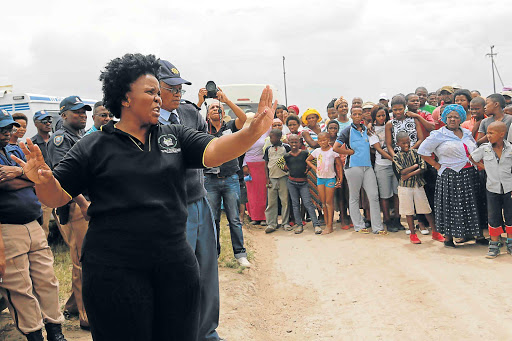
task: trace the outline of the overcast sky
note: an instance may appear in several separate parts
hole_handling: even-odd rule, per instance
[[[381,91],[389,95],[412,92],[418,85],[426,86],[430,91],[454,83],[488,94],[492,92],[491,62],[485,55],[493,44],[498,55],[496,62],[505,85],[512,85],[512,7],[505,1],[494,0],[438,1],[338,1],[265,1],[81,1],[79,7],[68,1],[10,1],[2,4],[2,19],[0,83],[14,84],[15,92],[30,92],[58,96],[77,94],[83,98],[102,99],[99,72],[109,60],[129,52],[152,53],[175,64],[184,78],[193,82],[184,98],[196,101],[198,89],[211,79],[219,84],[262,83],[277,85],[284,100],[282,56],[286,57],[288,104],[297,104],[302,112],[309,107],[317,108],[323,115],[330,99],[342,95],[349,99],[360,95],[364,100],[377,101]],[[497,89],[501,91],[501,84],[497,78]]]

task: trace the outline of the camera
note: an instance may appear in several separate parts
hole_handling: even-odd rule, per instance
[[[215,98],[217,97],[217,93],[219,90],[216,84],[212,81],[208,81],[205,87],[207,91],[207,96],[206,94],[205,99],[208,98]]]

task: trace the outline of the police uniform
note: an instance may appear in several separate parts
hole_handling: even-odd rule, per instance
[[[50,166],[50,161],[48,155],[47,147],[47,143],[38,133],[31,138],[32,143],[38,146],[42,154],[46,164]],[[47,238],[49,234],[49,224],[53,209],[41,203],[41,206],[43,213],[41,221],[42,221],[41,225]],[[42,110],[34,113],[34,121],[43,119],[47,117],[51,117],[46,111]]]
[[[204,187],[204,180],[203,171],[198,169],[187,169],[186,174],[187,208],[188,216],[186,225],[187,239],[195,254],[200,268],[201,299],[200,310],[200,322],[198,334],[198,340],[205,341],[218,341],[219,337],[216,331],[219,321],[219,312],[220,306],[217,251],[217,236],[211,208],[206,197],[206,191]],[[176,111],[171,112],[161,109],[159,121],[165,125],[171,124],[171,115],[177,115],[178,123],[202,132],[207,132],[207,124],[199,112],[199,108],[192,102],[182,100]]]
[[[59,229],[64,240],[70,249],[70,253],[73,266],[72,271],[72,293],[65,305],[65,311],[79,314],[80,325],[85,328],[89,327],[87,316],[82,298],[82,268],[80,262],[80,254],[82,247],[83,240],[88,229],[88,223],[85,219],[78,204],[72,201],[67,206],[57,209],[57,213],[59,216]],[[47,147],[50,166],[53,170],[58,165],[67,153],[82,137],[78,135],[64,124],[55,133],[49,141]],[[68,216],[67,220],[64,216]]]
[[[0,284],[0,293],[6,298],[10,313],[19,331],[26,335],[29,340],[42,340],[41,330],[44,324],[49,334],[57,328],[60,332],[60,325],[64,320],[59,308],[58,282],[53,269],[53,256],[43,230],[37,221],[41,214],[41,207],[32,186],[15,190],[0,189],[0,227],[3,240],[6,265],[5,273]],[[18,166],[9,156],[14,155],[25,161],[24,153],[18,147],[7,150],[3,147],[0,156],[0,165],[11,166]]]

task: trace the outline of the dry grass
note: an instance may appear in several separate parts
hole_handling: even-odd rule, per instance
[[[219,266],[228,268],[237,269],[239,273],[243,273],[245,267],[240,266],[234,256],[231,240],[230,231],[226,217],[224,212],[221,217],[221,228],[220,235],[221,253],[218,260]],[[250,262],[254,258],[254,253],[252,250],[250,240],[249,241],[244,234],[244,243],[247,250],[247,257]]]
[[[61,303],[65,303],[65,302],[69,297],[71,293],[72,262],[71,261],[69,249],[67,245],[61,242],[50,245],[54,256],[54,272],[58,279],[59,283],[59,299]]]

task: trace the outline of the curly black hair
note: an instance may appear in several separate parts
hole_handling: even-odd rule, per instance
[[[104,106],[117,118],[121,118],[121,113],[122,101],[126,100],[126,95],[130,90],[131,84],[137,80],[141,76],[149,74],[154,76],[158,79],[157,75],[160,67],[159,60],[153,55],[143,55],[138,53],[134,54],[127,53],[120,58],[116,58],[112,60],[106,65],[105,70],[101,72],[99,79],[102,83],[103,97]]]
[[[455,91],[453,95],[453,99],[455,102],[455,98],[458,96],[462,96],[466,97],[467,102],[470,103],[472,99],[471,92],[467,89],[459,89]]]

